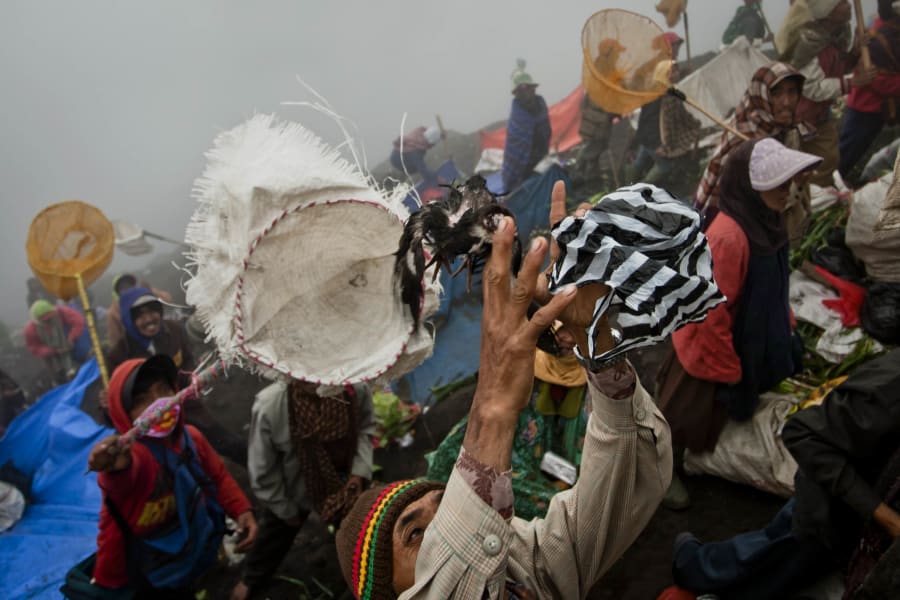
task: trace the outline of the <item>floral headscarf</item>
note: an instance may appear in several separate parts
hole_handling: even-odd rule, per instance
[[[812,127],[804,123],[796,123],[790,127],[785,127],[776,123],[770,95],[772,89],[787,78],[797,79],[801,89],[805,78],[793,67],[785,63],[777,62],[760,68],[756,71],[729,124],[750,139],[773,137],[782,141],[787,132],[796,128],[803,137],[810,135],[815,131]],[[707,216],[707,223],[713,215],[708,213],[709,206],[713,208],[713,213],[718,209],[718,187],[724,161],[729,153],[745,140],[729,132],[725,131],[703,175],[696,193],[695,208]]]

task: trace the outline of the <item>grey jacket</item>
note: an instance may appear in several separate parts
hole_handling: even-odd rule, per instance
[[[280,519],[289,520],[298,516],[301,511],[312,511],[313,507],[306,495],[305,486],[291,438],[287,386],[287,382],[277,382],[265,388],[257,394],[252,409],[248,454],[248,468],[251,486],[258,499]],[[367,385],[353,386],[359,403],[358,416],[359,421],[357,447],[350,474],[372,479],[373,453],[372,438],[376,434],[371,392]]]

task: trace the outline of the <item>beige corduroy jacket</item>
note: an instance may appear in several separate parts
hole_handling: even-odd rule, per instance
[[[532,590],[540,598],[576,599],[585,597],[592,586],[627,549],[650,520],[671,481],[672,453],[669,427],[650,396],[638,383],[633,397],[621,401],[607,397],[591,384],[592,414],[588,423],[579,479],[573,488],[554,496],[546,517],[528,522],[515,517],[507,521],[472,490],[456,469],[451,475],[438,512],[425,533],[416,564],[416,584],[401,595],[401,599],[501,599],[507,579]]]

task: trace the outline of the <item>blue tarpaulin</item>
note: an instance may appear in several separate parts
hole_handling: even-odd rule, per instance
[[[452,279],[446,270],[442,270],[440,280],[444,290],[438,312],[430,319],[437,328],[433,355],[411,373],[402,378],[397,387],[401,395],[420,405],[429,405],[433,389],[464,378],[477,372],[479,364],[479,346],[482,308],[481,275],[473,276],[471,292],[466,290],[466,278],[463,273]],[[554,182],[564,180],[569,189],[568,174],[555,164],[545,174],[532,176],[515,192],[504,199],[507,207],[514,213],[519,234],[526,250],[531,233],[536,229],[548,229],[551,192]]]
[[[82,366],[74,381],[49,392],[12,422],[0,443],[0,465],[10,460],[18,470],[33,478],[31,500],[21,521],[0,537],[0,596],[7,598],[61,598],[59,591],[68,570],[95,550],[98,518],[102,500],[95,473],[84,474],[91,446],[114,431],[98,425],[80,407],[85,390],[100,374],[94,359]]]

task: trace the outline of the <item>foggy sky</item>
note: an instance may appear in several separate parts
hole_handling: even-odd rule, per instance
[[[194,206],[189,193],[214,136],[258,112],[275,112],[282,118],[302,122],[332,144],[341,140],[337,127],[307,109],[279,105],[283,101],[311,99],[294,77],[298,75],[329,100],[338,112],[354,121],[372,167],[386,157],[406,112],[406,129],[431,122],[440,113],[447,128],[467,133],[507,116],[510,102],[509,77],[517,57],[522,57],[549,104],[561,99],[579,84],[581,72],[580,32],[585,20],[596,10],[618,6],[662,20],[653,9],[656,0],[618,0],[614,2],[453,0],[441,3],[418,0],[347,0],[332,2],[209,0],[137,2],[88,0],[6,0],[0,21],[0,76],[4,117],[0,123],[0,177],[3,187],[0,245],[3,281],[0,291],[0,318],[16,328],[27,318],[25,280],[30,274],[23,247],[30,220],[46,205],[75,198],[97,205],[111,219],[125,219],[157,233],[181,240]],[[690,0],[689,9],[693,54],[717,48],[722,32],[740,1]],[[788,0],[767,0],[763,8],[776,30],[787,9]],[[141,263],[117,256],[111,268],[114,273]]]

